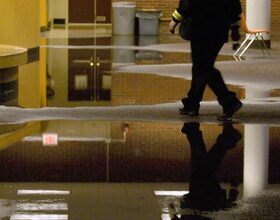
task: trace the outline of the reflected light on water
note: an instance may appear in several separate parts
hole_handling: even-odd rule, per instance
[[[68,204],[66,203],[56,203],[52,204],[46,203],[17,203],[16,206],[16,210],[19,211],[39,211],[37,210],[50,211],[67,210],[68,210]]]
[[[44,146],[57,146],[58,144],[58,134],[52,133],[44,133],[42,136],[42,142]]]
[[[162,220],[171,220],[170,214],[162,214],[161,217]],[[178,215],[176,216],[180,218],[181,215]]]
[[[68,220],[68,215],[62,214],[15,214],[10,217],[10,220]]]
[[[69,195],[70,193],[70,191],[54,190],[18,190],[17,193],[17,195]]]
[[[189,193],[189,191],[166,191],[160,190],[162,191],[154,191],[154,195],[159,196],[182,196]]]

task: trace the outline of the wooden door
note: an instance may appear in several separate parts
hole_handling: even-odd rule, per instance
[[[111,23],[111,0],[69,0],[69,23]],[[95,8],[96,6],[96,10],[95,12]]]
[[[111,101],[111,89],[103,86],[105,78],[109,76],[107,71],[111,70],[111,51],[107,49],[69,49],[68,72],[68,101]],[[108,37],[102,38],[101,37],[95,40],[92,38],[81,38],[69,39],[69,45],[111,45],[111,38]]]
[[[111,15],[112,1],[110,0],[97,0],[97,5],[96,3],[97,11],[97,19],[96,17],[97,22],[95,23],[111,23]]]

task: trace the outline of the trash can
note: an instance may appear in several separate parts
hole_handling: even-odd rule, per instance
[[[151,50],[138,50],[138,52],[136,52],[135,57],[136,59],[147,60],[158,60],[162,58],[162,56],[160,52]],[[154,35],[140,35],[139,38],[139,46],[142,47],[148,46],[151,45],[155,45],[159,43],[158,36]]]
[[[114,2],[113,5],[113,10],[114,14],[113,25],[114,25],[113,32],[115,35],[132,35],[134,34],[135,22],[135,17],[136,3],[134,2]]]
[[[158,35],[159,29],[159,19],[162,15],[161,11],[156,9],[140,9],[142,10],[137,10],[136,15],[137,18],[139,18],[139,34],[142,35]]]
[[[134,35],[115,35],[113,38],[114,46],[116,46],[118,47],[114,49],[113,56],[113,63],[116,64],[130,64],[135,63],[135,51],[131,49],[126,49],[119,46],[134,46]],[[121,48],[118,48],[119,47]]]

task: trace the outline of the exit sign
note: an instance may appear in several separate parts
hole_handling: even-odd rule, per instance
[[[43,136],[42,140],[43,144],[43,146],[54,146],[58,145],[58,135],[54,133],[44,133]]]

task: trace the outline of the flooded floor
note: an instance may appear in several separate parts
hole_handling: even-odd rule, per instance
[[[1,78],[0,153],[0,219],[23,220],[67,220],[107,219],[134,220],[226,219],[278,219],[280,203],[280,175],[279,84],[279,77],[271,74],[266,77],[270,84],[263,84],[256,77],[257,71],[243,76],[241,69],[251,71],[252,66],[244,67],[244,63],[237,63],[230,54],[222,53],[218,58],[217,66],[221,65],[230,89],[235,92],[239,98],[244,99],[244,107],[233,123],[218,124],[216,118],[221,112],[213,94],[208,88],[204,97],[200,117],[190,118],[178,114],[180,99],[185,96],[190,84],[191,57],[186,42],[186,51],[179,40],[166,35],[152,36],[112,36],[105,31],[98,34],[88,30],[64,30],[58,29],[42,34],[42,39],[40,59],[30,61],[28,68],[22,67],[20,74]],[[44,73],[25,73],[37,65],[43,66]],[[269,87],[270,93],[263,89]]]
[[[223,125],[191,123],[123,121],[88,121],[55,120],[2,126],[0,159],[2,163],[0,170],[0,183],[1,219],[157,219],[185,219],[195,215],[211,219],[219,216],[236,215],[240,220],[253,214],[255,208],[264,208],[256,202],[259,196],[274,196],[279,194],[278,184],[280,183],[279,164],[279,128],[260,125],[227,124]]]

